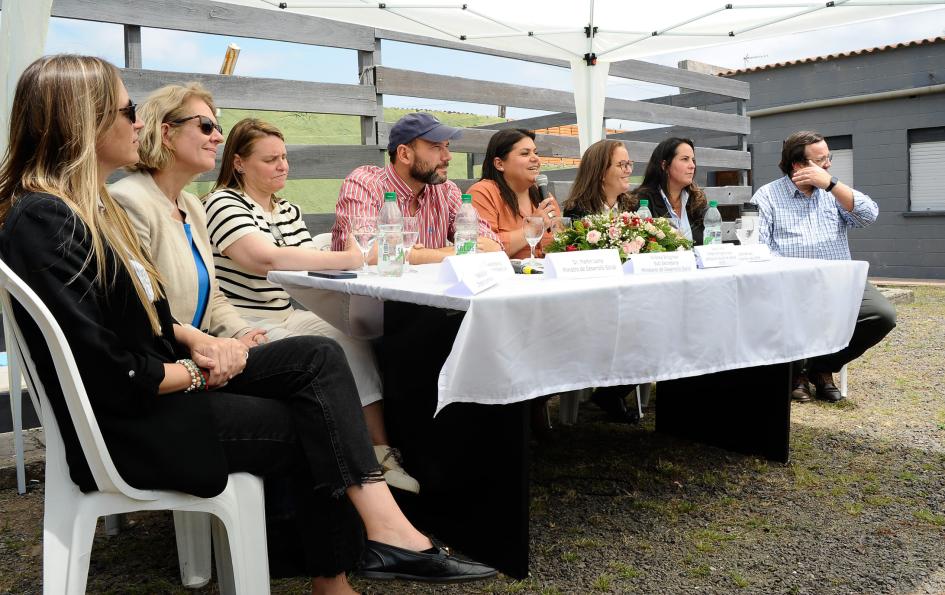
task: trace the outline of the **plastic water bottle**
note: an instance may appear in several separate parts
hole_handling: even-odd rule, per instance
[[[717,201],[711,200],[709,203],[709,207],[704,216],[703,220],[704,226],[703,245],[718,244],[722,244],[722,220],[721,215],[717,207]]]
[[[472,197],[468,194],[463,194],[461,207],[456,215],[454,225],[455,229],[454,234],[454,243],[457,255],[470,254],[476,253],[479,227],[479,220],[478,213],[472,203]]]
[[[378,229],[378,239],[377,243],[378,249],[377,264],[379,274],[383,276],[401,276],[403,269],[404,258],[403,239],[403,217],[397,204],[396,192],[387,192],[384,196],[384,204],[377,217]]]
[[[651,218],[652,216],[651,212],[648,207],[649,202],[648,199],[641,199],[638,209],[637,208],[636,213],[641,219]]]

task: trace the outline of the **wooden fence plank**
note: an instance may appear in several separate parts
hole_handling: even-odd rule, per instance
[[[379,93],[404,96],[481,103],[485,97],[493,104],[560,112],[570,112],[574,105],[573,95],[568,92],[502,83],[497,83],[459,77],[431,74],[384,67],[377,67],[376,82]],[[605,105],[605,117],[618,118],[634,121],[692,126],[731,132],[747,133],[751,128],[747,117],[631,100],[608,98]]]
[[[201,0],[138,0],[131,2],[124,0],[54,0],[51,16],[165,29],[282,41],[358,50],[374,50],[374,28],[283,11],[234,5],[230,3]]]
[[[130,69],[122,69],[122,77],[130,95],[141,102],[150,92],[167,84],[178,84],[190,81],[198,81],[213,93],[215,101],[220,107],[365,116],[375,116],[375,88],[367,85],[350,85],[261,78]]]
[[[750,97],[749,84],[745,82],[676,68],[637,60],[627,60],[611,63],[609,75],[670,86],[710,92],[737,98],[746,99]]]

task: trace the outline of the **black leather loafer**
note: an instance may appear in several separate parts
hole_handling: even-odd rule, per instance
[[[593,391],[591,397],[591,401],[608,414],[611,420],[620,423],[635,424],[639,423],[639,416],[636,410],[630,410],[627,406],[624,396],[613,390],[606,390],[609,388],[618,388],[616,387],[607,387]]]
[[[838,403],[844,399],[844,396],[840,394],[840,390],[833,382],[833,374],[824,374],[813,377],[814,388],[817,392],[817,398],[822,401],[826,401],[830,403]]]
[[[418,552],[368,540],[361,559],[361,565],[356,574],[362,578],[382,580],[392,580],[397,579],[422,582],[441,583],[463,582],[486,579],[498,575],[496,570],[484,564],[450,555],[449,549],[434,541],[433,549]]]

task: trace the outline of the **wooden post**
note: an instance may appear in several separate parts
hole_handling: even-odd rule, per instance
[[[737,114],[741,116],[747,116],[747,100],[739,98],[736,103]],[[747,134],[738,134],[737,137],[740,151],[748,151]],[[744,186],[748,186],[748,170],[742,169],[739,172],[739,185]]]
[[[125,68],[142,69],[141,32],[140,26],[134,25],[124,25],[124,41],[125,63]]]
[[[375,66],[381,65],[381,42],[380,38],[375,38],[375,47],[373,51],[358,51],[358,66],[360,75],[359,80],[360,84],[365,85],[377,86]],[[376,96],[376,111],[374,116],[361,116],[362,144],[374,146],[379,144],[377,125],[384,121],[383,104],[383,95],[379,93]],[[380,147],[379,164],[383,164],[383,153],[387,147]]]

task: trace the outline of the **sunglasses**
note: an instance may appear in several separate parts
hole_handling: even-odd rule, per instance
[[[124,107],[117,110],[128,118],[133,125],[136,121],[136,104],[129,100],[128,105]]]
[[[172,125],[180,125],[192,119],[199,119],[199,123],[198,125],[202,133],[210,137],[214,129],[222,135],[223,133],[223,129],[221,125],[212,121],[209,117],[202,115],[194,115],[174,120],[168,123]]]

